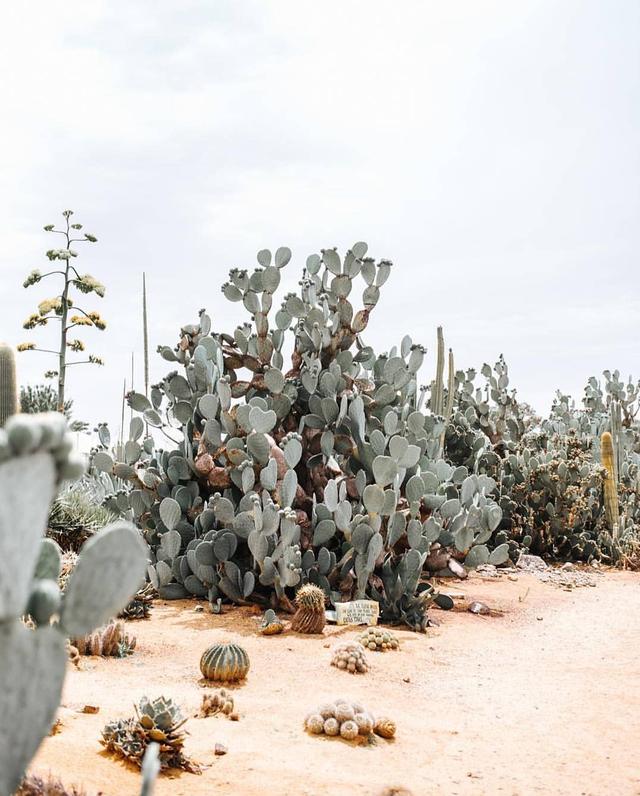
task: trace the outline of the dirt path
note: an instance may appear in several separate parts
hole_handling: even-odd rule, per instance
[[[222,718],[190,719],[187,749],[191,756],[208,767],[201,777],[186,773],[159,781],[155,796],[213,794],[247,796],[270,793],[285,796],[379,796],[389,787],[407,788],[414,796],[470,794],[573,794],[589,796],[640,794],[640,575],[609,573],[599,578],[597,587],[565,592],[521,574],[516,582],[468,580],[459,590],[505,611],[503,618],[433,611],[442,624],[425,637],[401,630],[402,649],[396,653],[370,654],[372,669],[365,676],[353,676],[329,666],[329,639],[284,635],[265,638],[255,635],[256,617],[237,609],[220,616],[194,612],[193,602],[158,604],[151,621],[129,624],[138,637],[137,653],[125,660],[83,658],[83,671],[69,671],[61,712],[62,731],[46,740],[32,768],[39,772],[53,771],[68,784],[83,784],[91,795],[99,791],[109,796],[134,796],[140,787],[137,772],[103,753],[97,739],[107,719],[132,714],[132,704],[144,694],[174,696],[192,716],[202,698],[197,661],[204,648],[217,640],[239,639],[251,655],[252,667],[247,683],[234,693],[241,718],[237,723]],[[371,711],[391,715],[399,725],[396,741],[354,748],[339,740],[306,736],[301,726],[304,715],[318,704],[341,696],[361,700]],[[90,716],[77,711],[85,704],[99,704],[100,714]],[[212,749],[217,741],[229,747],[227,756],[215,758]]]

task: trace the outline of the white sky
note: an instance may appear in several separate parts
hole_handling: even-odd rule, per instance
[[[86,331],[87,348],[107,359],[107,367],[70,370],[69,387],[79,419],[118,421],[122,384],[133,352],[141,375],[140,273],[147,271],[152,346],[175,343],[179,326],[194,320],[200,307],[208,308],[216,330],[232,331],[244,312],[224,299],[219,289],[231,266],[253,268],[258,249],[289,245],[295,253],[280,291],[294,287],[306,255],[323,247],[368,241],[371,254],[396,263],[367,332],[367,341],[383,351],[407,333],[430,348],[423,380],[431,379],[436,325],[442,324],[459,367],[478,366],[504,352],[520,397],[546,412],[556,387],[580,397],[587,377],[609,367],[639,376],[640,276],[638,266],[640,188],[640,6],[637,0],[470,0],[466,2],[249,0],[154,0],[126,2],[35,0],[2,8],[0,163],[0,336],[12,344],[29,339],[47,342],[46,331],[25,332],[20,325],[38,301],[54,292],[43,283],[24,291],[20,285],[28,270],[48,264],[42,252],[55,243],[41,228],[69,206],[100,243],[83,247],[78,266],[107,284],[107,297],[83,302],[99,309],[110,324],[106,332]],[[21,383],[36,383],[55,362],[41,354],[25,353],[19,359]],[[171,368],[153,353],[152,381]]]

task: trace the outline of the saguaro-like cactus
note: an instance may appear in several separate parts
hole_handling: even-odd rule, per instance
[[[18,395],[14,349],[6,344],[0,342],[0,427],[4,426],[9,417],[17,413],[18,409]]]
[[[619,511],[617,485],[615,461],[615,456],[612,437],[609,432],[603,432],[601,439],[601,449],[602,465],[606,468],[607,472],[604,483],[604,493],[605,513],[607,524],[612,533],[615,534],[617,530],[619,521]]]
[[[62,415],[53,413],[41,415],[16,415],[0,432],[0,715],[4,716],[0,736],[0,796],[10,796],[18,786],[29,762],[50,728],[60,697],[67,661],[64,637],[88,633],[121,610],[139,585],[144,573],[146,548],[135,528],[124,521],[113,524],[85,544],[62,599],[57,583],[60,567],[60,551],[52,540],[42,539],[51,502],[59,481],[80,476],[84,466],[83,460],[73,460],[72,444]],[[26,613],[30,614],[36,624],[36,630],[29,629],[20,619]]]

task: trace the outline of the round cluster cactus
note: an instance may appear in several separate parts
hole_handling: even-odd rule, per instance
[[[207,717],[221,713],[233,720],[238,720],[238,715],[234,709],[234,700],[232,694],[224,689],[220,690],[210,694],[204,694],[200,711],[201,717]]]
[[[364,647],[358,642],[345,642],[334,647],[333,651],[331,664],[339,669],[347,671],[353,674],[358,673],[366,673],[369,669]]]
[[[349,702],[339,698],[335,702],[322,705],[315,711],[307,715],[305,722],[305,730],[314,735],[325,735],[333,737],[339,736],[346,740],[353,741],[359,736],[368,737],[374,732],[376,722],[372,714],[366,710],[360,702]]]
[[[359,640],[363,647],[368,650],[385,652],[389,650],[397,650],[399,647],[399,642],[397,637],[393,633],[378,626],[374,627],[370,627],[360,635]]]

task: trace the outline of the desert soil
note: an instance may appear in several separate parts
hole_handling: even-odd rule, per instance
[[[256,632],[258,618],[247,609],[230,609],[220,616],[194,611],[194,602],[157,603],[151,620],[127,623],[139,642],[134,655],[125,659],[82,658],[81,670],[69,669],[60,713],[61,730],[44,742],[31,769],[36,773],[54,772],[67,784],[83,785],[90,795],[135,796],[140,782],[138,771],[105,753],[98,741],[105,721],[133,714],[133,705],[143,694],[172,696],[194,717],[203,695],[198,664],[203,649],[216,641],[236,640],[248,649],[252,666],[246,683],[233,691],[240,722],[218,717],[189,719],[186,752],[205,767],[202,775],[176,772],[161,777],[155,796],[213,794],[241,796],[378,796],[383,793],[440,794],[575,794],[589,796],[640,794],[640,574],[609,572],[597,577],[597,586],[564,591],[524,574],[494,581],[477,578],[443,587],[502,610],[502,616],[484,616],[462,611],[431,613],[441,624],[423,636],[399,629],[400,651],[369,654],[370,672],[353,676],[329,666],[330,644],[340,638],[354,638],[356,629],[328,627],[324,638],[290,634],[262,638]],[[339,739],[307,736],[301,727],[304,715],[319,704],[343,696],[361,701],[373,712],[392,716],[398,727],[396,740],[355,747]],[[214,757],[216,742],[229,747],[226,756]],[[81,713],[83,705],[98,705],[97,715]]]

